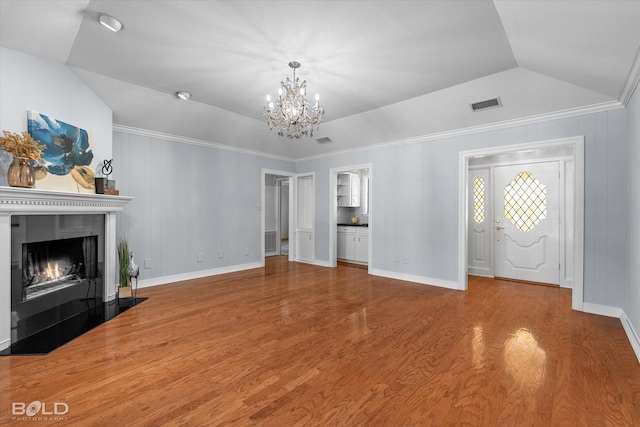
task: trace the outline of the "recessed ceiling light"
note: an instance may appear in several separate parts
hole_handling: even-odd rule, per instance
[[[176,92],[176,96],[180,99],[184,100],[188,100],[191,96],[192,95],[188,92],[184,91],[178,91],[180,92]]]
[[[120,31],[122,27],[122,23],[119,20],[112,16],[104,14],[100,14],[102,15],[99,15],[99,22],[105,27],[114,32],[116,32]]]

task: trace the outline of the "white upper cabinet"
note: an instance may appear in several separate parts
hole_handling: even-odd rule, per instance
[[[338,174],[338,207],[360,207],[360,175],[353,173],[346,172]]]

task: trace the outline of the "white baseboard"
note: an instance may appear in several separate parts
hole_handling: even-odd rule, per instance
[[[303,260],[294,260],[294,262],[296,262],[313,265],[323,267],[331,267],[330,263],[328,261],[320,260],[307,261]]]
[[[258,262],[254,263],[250,263],[218,268],[214,269],[202,270],[192,272],[154,278],[141,280],[138,283],[138,288],[143,288],[194,279],[241,271],[258,268],[262,267],[261,263]]]
[[[399,280],[414,282],[416,283],[434,286],[456,290],[460,290],[458,282],[420,276],[377,269],[371,269],[369,274]]]
[[[640,339],[625,311],[622,308],[584,302],[583,307],[583,311],[587,313],[600,315],[617,318],[619,319],[635,354],[640,364]]]
[[[0,341],[0,351],[9,348],[11,344],[11,340],[9,339],[5,339],[7,340]]]
[[[640,364],[640,339],[625,311],[622,309],[620,320],[628,338],[632,347],[637,358]]]
[[[600,315],[610,317],[620,318],[622,313],[622,309],[618,307],[614,307],[592,303],[584,302],[583,305],[583,311],[587,313]]]

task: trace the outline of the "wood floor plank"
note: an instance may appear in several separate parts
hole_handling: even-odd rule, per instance
[[[0,358],[0,425],[38,425],[34,420],[12,420],[12,402],[65,402],[70,411],[57,421],[43,421],[41,425],[106,426],[215,426],[396,426],[401,425],[440,426],[459,425],[482,426],[631,426],[640,424],[640,367],[619,320],[571,311],[571,290],[476,277],[469,278],[469,291],[461,292],[367,275],[366,269],[342,265],[333,269],[289,262],[283,257],[271,257],[264,268],[142,289],[138,293],[150,299],[45,356],[9,356]]]

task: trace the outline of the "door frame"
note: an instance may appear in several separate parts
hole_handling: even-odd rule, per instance
[[[369,202],[368,225],[369,238],[368,245],[368,273],[371,274],[373,263],[372,243],[373,241],[373,206],[372,197],[374,181],[373,174],[373,165],[370,163],[331,168],[329,172],[329,267],[337,268],[337,213],[338,205],[337,201],[338,197],[337,190],[337,177],[338,173],[347,172],[355,170],[365,169],[369,169]]]
[[[469,160],[474,157],[501,154],[534,149],[565,146],[571,146],[573,150],[574,178],[574,218],[573,229],[575,246],[573,253],[574,281],[572,291],[572,309],[583,312],[584,278],[583,272],[584,260],[584,136],[571,137],[504,146],[459,152],[459,197],[458,252],[458,289],[467,291],[468,285],[467,269],[468,255],[468,217],[469,201],[468,192]]]
[[[286,210],[289,214],[290,210],[290,205],[291,201],[289,200],[290,192],[290,185],[291,177],[285,177],[280,177],[276,178],[277,196],[277,205],[276,214],[278,223],[277,232],[277,251],[278,255],[282,255],[282,231],[284,227],[282,221],[282,202],[283,198],[282,195],[284,191],[283,186],[287,185],[286,186],[287,202]],[[286,226],[288,229],[290,221],[290,216],[288,219]],[[287,237],[287,241],[289,245],[289,237]]]
[[[286,177],[289,179],[289,236],[292,234],[292,230],[294,230],[293,217],[292,215],[293,211],[292,194],[293,190],[293,181],[295,181],[291,178],[296,176],[296,174],[292,172],[282,171],[267,169],[262,169],[261,178],[261,200],[258,208],[261,210],[261,266],[265,267],[265,223],[266,219],[265,204],[266,175],[272,175]],[[295,241],[294,243],[290,237],[289,242],[289,249],[288,260],[293,261],[292,253],[295,248]]]

